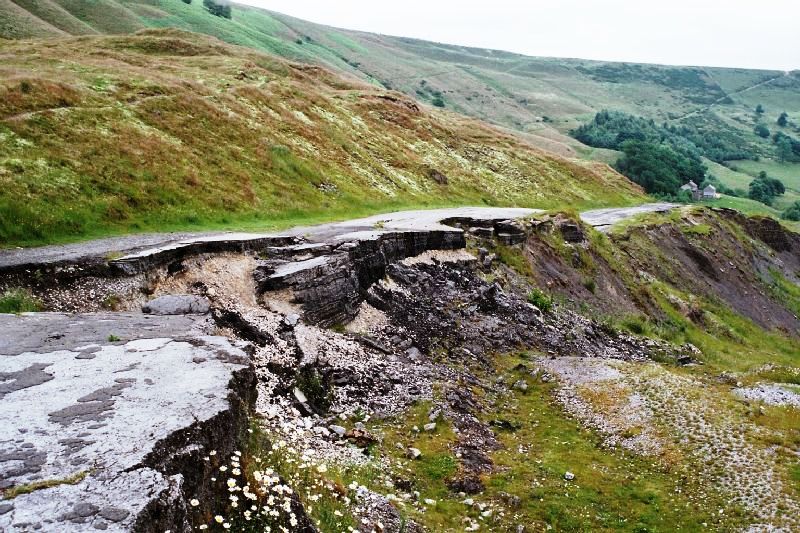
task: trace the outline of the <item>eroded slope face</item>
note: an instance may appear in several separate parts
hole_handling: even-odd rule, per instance
[[[0,47],[0,191],[0,209],[4,214],[0,240],[7,242],[40,242],[98,231],[231,223],[262,218],[275,222],[284,219],[352,217],[354,204],[363,212],[407,205],[498,203],[537,207],[559,204],[628,203],[642,197],[638,188],[603,164],[581,163],[547,154],[514,137],[462,117],[422,107],[408,97],[337,76],[321,68],[295,64],[201,36],[173,30],[154,30],[130,36],[87,37],[49,42],[3,43]]]
[[[768,222],[717,211],[684,209],[622,223],[603,236],[567,215],[536,214],[526,220],[455,218],[447,239],[399,228],[353,232],[344,240],[285,243],[243,253],[184,255],[127,278],[134,281],[116,303],[132,312],[144,303],[150,312],[174,312],[177,297],[192,311],[201,300],[215,324],[213,333],[246,342],[259,382],[248,445],[222,456],[189,446],[204,469],[206,487],[190,523],[213,530],[263,530],[265,526],[306,531],[378,531],[696,530],[796,529],[800,497],[796,485],[800,439],[798,339],[778,322],[765,328],[727,297],[738,289],[763,293],[761,304],[790,311],[797,264],[796,236]],[[699,254],[709,257],[709,273],[731,261],[740,275],[728,282],[724,276],[681,283],[669,276]],[[82,288],[103,295],[118,288],[118,280],[87,276]],[[744,256],[727,256],[726,247],[735,242]]]

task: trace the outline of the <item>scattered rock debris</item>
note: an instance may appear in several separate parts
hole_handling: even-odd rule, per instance
[[[741,436],[762,431],[733,408],[720,414],[713,395],[776,406],[800,407],[796,389],[767,383],[749,387],[677,374],[672,367],[694,363],[700,354],[693,345],[680,346],[623,333],[560,305],[541,310],[527,299],[528,284],[482,246],[492,239],[507,247],[522,243],[538,222],[502,219],[455,217],[447,222],[465,228],[476,255],[463,250],[464,234],[446,226],[404,232],[384,223],[315,243],[298,236],[257,249],[178,255],[169,249],[168,260],[119,276],[73,272],[59,282],[45,303],[53,309],[95,311],[107,305],[130,310],[141,308],[151,320],[188,321],[196,331],[182,336],[180,346],[189,352],[183,365],[240,365],[251,373],[254,417],[270,439],[313,459],[322,473],[328,464],[346,468],[378,466],[381,490],[354,482],[341,492],[361,531],[422,531],[401,509],[433,513],[441,502],[423,496],[406,475],[410,464],[424,464],[431,456],[420,442],[447,432],[453,436],[445,486],[465,505],[464,530],[483,530],[521,507],[521,496],[505,492],[495,501],[482,501],[486,475],[497,471],[491,455],[503,446],[498,435],[518,433],[523,426],[509,419],[484,417],[492,397],[531,395],[536,383],[554,387],[554,400],[577,422],[601,435],[603,446],[666,462],[676,449],[696,462],[714,467],[707,479],[731,494],[732,501],[757,518],[756,527],[796,527],[800,508],[777,473],[776,455]],[[141,372],[149,357],[179,343],[170,337],[161,346],[147,334],[128,337],[124,329],[82,335],[69,325],[76,341],[65,347],[62,332],[14,340],[16,353],[63,350],[78,364],[99,364],[111,352],[135,359],[119,372]],[[113,422],[115,405],[140,388],[157,382],[143,375],[135,381],[113,381],[49,412],[49,423],[65,427],[96,422],[100,428]],[[128,527],[142,512],[133,499],[119,508],[91,501],[62,509],[61,523],[92,524],[99,529]],[[176,513],[192,498],[194,489],[164,475],[166,465],[153,460],[151,485],[171,484],[163,495],[162,523],[203,525],[201,516]],[[53,377],[47,359],[26,354],[32,363],[24,368],[3,367],[0,394],[6,402],[22,390],[45,386]],[[380,452],[384,436],[372,422],[396,420],[423,403],[423,415],[396,445],[398,460]],[[47,451],[20,443],[16,471],[22,477],[51,467]],[[514,367],[514,377],[481,378],[492,372],[496,355],[524,351],[539,354]],[[582,227],[566,218],[554,221],[568,245],[582,246],[588,237]],[[79,456],[97,444],[80,433],[59,443],[67,455]],[[68,494],[73,489],[56,487],[36,491],[30,501],[44,502],[50,493]],[[13,509],[0,508],[0,520],[19,520],[23,509],[15,500]],[[566,488],[582,482],[570,469],[554,474]],[[184,440],[186,454],[211,445]],[[185,474],[203,484],[207,472]],[[209,352],[209,343],[224,347]]]

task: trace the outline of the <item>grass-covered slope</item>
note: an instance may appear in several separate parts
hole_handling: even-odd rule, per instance
[[[73,35],[95,34],[99,32],[94,28],[60,5],[57,0],[14,0],[18,7],[26,9],[30,13],[61,31]],[[69,8],[71,4],[63,4]]]
[[[234,5],[232,20],[216,17],[206,11],[199,0],[187,4],[180,0],[102,0],[102,9],[96,0],[50,0],[63,6],[71,15],[101,33],[124,33],[140,27],[176,27],[214,36],[225,41],[306,62],[314,62],[347,73],[383,87],[398,90],[429,103],[437,102],[452,110],[531,134],[538,145],[563,155],[600,156],[564,134],[602,109],[613,109],[648,118],[716,129],[724,128],[750,135],[757,120],[771,126],[784,110],[795,123],[800,123],[800,74],[758,70],[648,65],[534,57],[494,50],[481,49],[332,28],[253,7]],[[13,37],[42,36],[47,30],[28,24],[29,30],[0,28],[0,36]],[[49,0],[13,0],[16,5],[35,13],[29,5]],[[765,107],[764,115],[756,118],[752,112],[758,103]],[[47,18],[49,22],[69,33],[76,33]]]
[[[134,35],[72,38],[54,41],[2,42],[0,52],[0,239],[3,244],[49,242],[112,232],[204,226],[262,225],[347,216],[397,207],[452,204],[494,204],[545,207],[632,203],[644,199],[640,190],[604,164],[580,162],[552,155],[479,122],[418,104],[404,95],[339,77],[321,68],[295,64],[203,36],[174,30],[150,30]]]

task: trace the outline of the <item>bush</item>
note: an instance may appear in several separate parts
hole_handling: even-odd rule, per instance
[[[191,4],[192,2],[192,0],[181,0],[186,4]]]
[[[620,324],[623,328],[632,333],[636,335],[644,335],[647,331],[647,325],[646,321],[643,317],[639,316],[631,316],[623,319]]]
[[[596,292],[596,283],[594,279],[590,278],[583,280],[583,285],[589,292],[594,293]]]
[[[753,200],[763,203],[766,205],[772,205],[774,198],[785,193],[785,186],[781,181],[775,178],[770,178],[766,173],[762,171],[757,178],[750,183],[748,197]]]
[[[232,17],[231,11],[231,7],[227,0],[203,0],[203,4],[210,13],[216,16],[231,19]]]
[[[800,221],[800,201],[796,201],[788,208],[782,213],[781,218],[792,221]]]
[[[754,131],[758,136],[763,138],[767,138],[770,136],[770,132],[768,128],[762,124],[758,124],[754,129]]]
[[[24,289],[9,289],[0,296],[0,313],[12,313],[35,312],[41,310],[41,305],[39,301],[35,299],[31,293]]]
[[[445,107],[445,103],[443,98],[439,95],[436,95],[432,101],[432,105],[440,108],[444,108]]]
[[[528,292],[527,301],[532,304],[538,308],[543,312],[548,312],[552,309],[553,305],[552,298],[537,288],[535,288]]]

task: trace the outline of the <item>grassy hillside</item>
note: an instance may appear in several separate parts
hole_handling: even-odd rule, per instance
[[[401,93],[385,91],[353,79],[347,80],[321,68],[291,63],[210,38],[177,30],[149,30],[129,36],[91,36],[56,41],[0,42],[0,214],[0,243],[40,243],[119,231],[206,226],[271,225],[301,220],[341,217],[397,207],[455,204],[494,204],[546,207],[633,203],[645,199],[638,188],[604,164],[560,158],[536,148],[521,139],[447,111],[422,107]]]
[[[177,0],[13,0],[22,8],[34,2],[57,1],[74,16],[103,34],[132,31],[139,27],[176,27],[214,36],[228,42],[274,53],[290,59],[315,62],[387,88],[400,91],[430,103],[437,101],[450,109],[520,131],[536,134],[546,149],[572,156],[581,145],[564,134],[605,107],[655,119],[731,128],[749,135],[758,120],[772,125],[782,111],[787,111],[791,120],[800,124],[800,73],[738,69],[663,66],[531,57],[507,52],[473,48],[331,28],[249,6],[234,6],[232,21],[211,16],[198,0],[189,5]],[[0,36],[22,37],[23,31],[0,30]],[[766,110],[760,119],[752,111],[759,102]],[[32,36],[42,36],[41,28],[29,31]],[[768,142],[753,137],[752,141],[768,146]],[[102,1],[103,8],[89,9]]]

